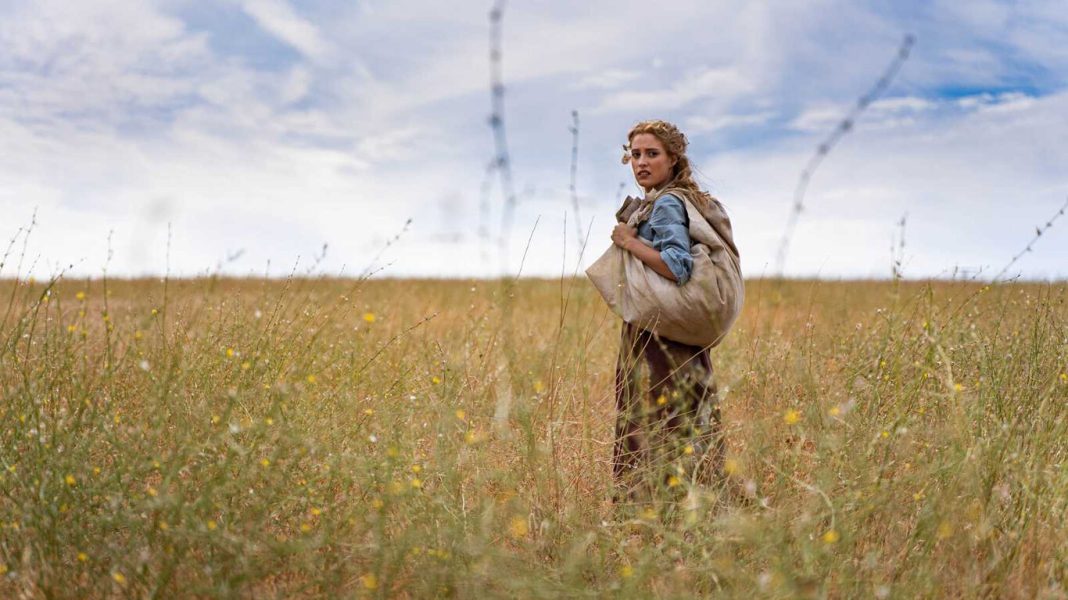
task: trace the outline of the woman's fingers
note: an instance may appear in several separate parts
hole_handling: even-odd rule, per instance
[[[616,245],[623,247],[627,240],[637,236],[637,229],[621,223],[614,227],[611,238]]]

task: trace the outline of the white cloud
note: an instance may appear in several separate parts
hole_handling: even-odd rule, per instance
[[[705,67],[688,72],[664,89],[627,90],[606,96],[593,112],[624,111],[633,113],[653,110],[670,111],[682,107],[695,100],[707,98],[715,98],[717,104],[725,105],[741,96],[752,92],[756,88],[754,81],[745,73],[735,67]]]
[[[321,59],[327,54],[329,46],[320,36],[317,27],[299,16],[285,0],[243,0],[241,4],[244,11],[250,16],[265,30],[312,59]]]
[[[612,89],[616,89],[633,82],[641,76],[641,72],[636,70],[616,68],[605,69],[605,70],[592,73],[582,78],[572,86],[576,89],[599,89],[603,90]]]
[[[729,128],[763,125],[777,115],[772,110],[749,114],[726,114],[713,117],[698,115],[686,120],[686,131],[690,134],[710,133]]]
[[[125,120],[128,111],[164,104],[191,92],[194,85],[188,77],[189,72],[208,68],[209,56],[204,38],[186,33],[181,21],[161,14],[140,3],[110,2],[73,3],[46,1],[22,6],[20,14],[0,20],[0,104],[4,114],[14,115],[26,121],[54,121],[57,117],[91,126]]]

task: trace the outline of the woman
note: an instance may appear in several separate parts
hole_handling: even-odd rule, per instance
[[[721,471],[724,451],[715,386],[708,348],[682,344],[624,322],[615,376],[618,415],[612,468],[618,489],[616,499],[646,499],[654,490],[666,488],[673,494],[687,489],[688,484],[710,484]],[[630,130],[623,163],[630,163],[637,183],[645,190],[646,198],[654,200],[650,214],[636,228],[620,222],[612,232],[612,242],[639,259],[653,271],[679,285],[685,285],[693,269],[687,213],[682,195],[695,205],[714,201],[693,180],[685,136],[671,123],[655,120],[640,122]]]

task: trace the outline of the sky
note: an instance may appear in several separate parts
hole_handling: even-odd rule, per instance
[[[495,154],[490,118],[490,2],[407,0],[159,0],[0,0],[0,245],[14,240],[0,276],[155,276],[320,274],[431,277],[559,276],[580,273],[607,248],[620,197],[640,193],[620,159],[627,129],[642,118],[670,119],[686,133],[700,182],[728,208],[746,276],[772,276],[799,176],[815,149],[887,68],[907,34],[916,37],[910,56],[892,82],[827,156],[811,179],[783,269],[789,277],[890,278],[895,260],[905,278],[990,276],[1002,271],[1068,199],[1068,17],[1062,1],[874,2],[815,0],[788,3],[688,0],[657,3],[616,0],[510,2],[504,6],[501,32],[506,134],[517,204],[507,229],[502,183],[486,171]],[[1049,228],[1006,274],[1031,279],[1068,278],[1067,217]],[[572,111],[578,111],[577,214],[571,197]]]

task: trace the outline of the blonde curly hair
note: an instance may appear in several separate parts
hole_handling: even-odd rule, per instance
[[[661,120],[646,120],[635,124],[627,134],[628,143],[623,146],[625,154],[622,163],[627,164],[630,160],[630,143],[636,135],[646,133],[654,135],[663,145],[670,157],[676,160],[673,170],[673,176],[663,189],[674,188],[690,192],[690,197],[699,202],[706,202],[712,198],[707,192],[703,191],[693,178],[693,172],[690,160],[686,154],[688,143],[686,136],[672,123]]]

